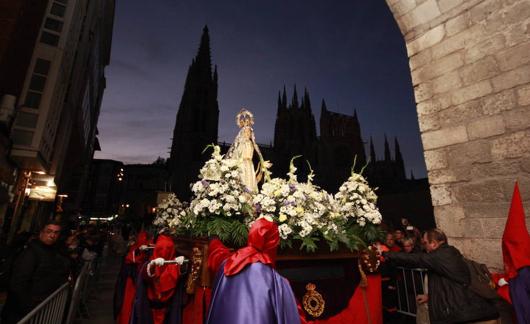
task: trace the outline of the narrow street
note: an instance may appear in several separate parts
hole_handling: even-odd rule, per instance
[[[110,324],[114,323],[113,316],[113,301],[114,287],[121,263],[121,257],[117,256],[107,256],[103,262],[101,271],[98,279],[93,287],[87,287],[91,290],[89,295],[86,309],[82,308],[81,307],[83,318],[77,320],[76,323],[81,324]]]

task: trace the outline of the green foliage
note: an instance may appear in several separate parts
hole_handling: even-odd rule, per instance
[[[307,236],[303,238],[300,238],[301,241],[300,250],[304,250],[305,249],[307,253],[312,253],[316,251],[318,247],[316,243],[317,242],[321,240],[317,237]]]

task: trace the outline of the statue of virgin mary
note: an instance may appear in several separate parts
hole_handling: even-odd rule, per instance
[[[257,144],[256,144],[254,132],[252,126],[254,123],[254,118],[252,113],[246,109],[242,108],[236,116],[236,122],[240,129],[239,132],[229,150],[225,156],[227,158],[235,159],[240,161],[240,166],[241,180],[250,192],[254,193],[258,192],[257,184],[260,180],[263,174],[262,168],[260,167],[256,173],[253,163],[254,150],[257,152],[261,166],[265,165],[265,162]]]

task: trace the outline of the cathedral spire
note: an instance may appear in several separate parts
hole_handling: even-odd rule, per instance
[[[375,163],[376,161],[376,155],[375,151],[372,137],[370,135],[370,161],[371,163]]]
[[[385,133],[384,140],[384,160],[386,161],[390,161],[391,159],[389,144]]]
[[[396,136],[394,140],[395,154],[395,160],[398,162],[403,163],[403,160],[402,155],[400,149],[399,143],[397,138]]]
[[[286,88],[285,84],[283,88],[282,101],[282,106],[285,108],[287,108],[287,95]]]
[[[291,108],[296,109],[299,107],[298,97],[297,93],[296,84],[294,86],[294,91],[292,101]]]
[[[208,28],[205,24],[201,38],[199,49],[196,58],[195,62],[196,62],[201,73],[207,73],[210,78],[211,76],[211,60],[210,41]]]
[[[308,88],[304,88],[304,95],[302,103],[302,107],[306,110],[310,111],[311,113],[311,107],[310,98],[307,89]]]
[[[327,112],[327,107],[324,99],[322,99],[321,108],[321,113],[326,112]]]

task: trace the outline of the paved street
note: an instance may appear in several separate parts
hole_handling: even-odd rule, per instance
[[[110,324],[114,323],[113,318],[113,309],[112,311],[114,287],[121,262],[121,257],[113,256],[108,256],[102,267],[99,280],[96,282],[95,287],[88,287],[92,289],[91,294],[88,299],[88,313],[89,317],[76,321],[76,323],[83,324]]]

